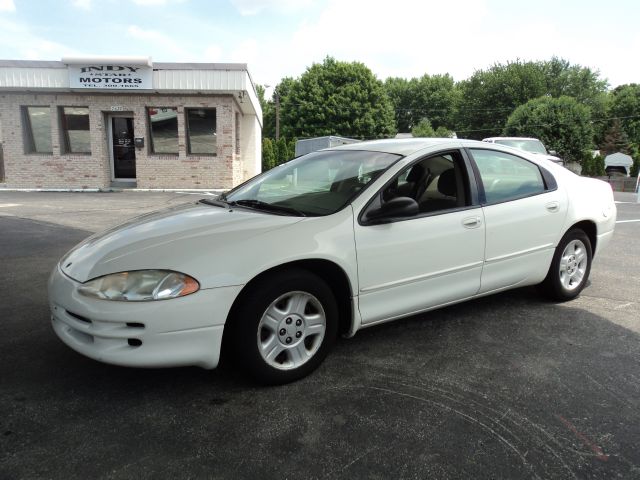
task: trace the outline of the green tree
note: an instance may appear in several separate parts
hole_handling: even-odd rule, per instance
[[[426,118],[421,120],[413,127],[411,132],[414,137],[436,137],[435,131],[432,126],[430,121]]]
[[[278,112],[278,104],[280,104],[280,116],[281,118],[282,104],[288,96],[295,79],[290,77],[286,77],[281,80],[279,84],[275,86],[271,101],[272,107],[270,117],[265,121],[269,121],[267,132],[273,139],[276,135],[276,128]],[[282,122],[280,122],[281,127],[280,130],[280,136],[284,135],[283,134]]]
[[[633,144],[640,145],[640,84],[628,84],[620,86],[613,90],[611,102],[610,115],[619,119],[629,139]]]
[[[257,83],[255,88],[257,97],[264,114],[264,111],[268,103],[265,97],[265,87],[262,85],[258,84]]]
[[[266,171],[276,166],[276,157],[272,141],[268,138],[264,138],[262,141],[262,170]]]
[[[504,131],[504,135],[517,136],[527,136],[539,138],[547,147],[556,150],[566,161],[581,161],[584,157],[585,150],[589,150],[592,146],[593,130],[591,123],[591,116],[589,108],[579,103],[571,97],[563,96],[559,98],[543,97],[531,100],[515,109],[508,119]]]
[[[580,163],[582,167],[581,174],[583,176],[590,176],[594,175],[594,160],[593,156],[591,152],[585,151],[582,159]]]
[[[594,71],[589,68],[578,65],[571,65],[569,61],[554,56],[548,61],[538,63],[544,75],[546,83],[546,93],[554,97],[566,96],[570,96],[574,98],[579,102],[585,104],[593,109],[594,105],[599,101],[601,95],[607,93],[608,82],[600,77],[600,71]]]
[[[265,86],[261,85],[256,85],[256,91],[263,113],[263,122],[262,137],[275,138],[276,132],[277,98],[280,97],[281,100],[288,95],[291,86],[294,81],[291,77],[285,77],[275,87],[271,98],[267,100],[265,96]]]
[[[450,138],[453,132],[452,132],[445,127],[444,126],[440,126],[435,129],[433,128],[431,123],[429,119],[424,118],[417,123],[412,129],[411,134],[412,132],[413,137],[423,137],[446,138]]]
[[[403,133],[410,132],[412,128],[417,122],[413,112],[414,105],[413,100],[413,89],[409,80],[404,78],[390,77],[385,80],[384,85],[385,90],[392,104],[395,114],[395,122],[396,130]]]
[[[262,137],[275,137],[275,110],[274,101],[265,99],[265,87],[261,85],[256,85],[256,92],[263,114],[263,120]]]
[[[610,126],[605,135],[602,143],[600,147],[602,154],[607,155],[612,153],[621,152],[629,155],[631,146],[627,135],[623,128],[620,120],[616,118],[611,121]]]
[[[449,74],[444,75],[424,75],[418,79],[415,79],[415,84],[413,94],[414,99],[413,108],[414,114],[418,116],[417,118],[424,117],[429,118],[433,126],[436,130],[441,127],[450,127],[453,122],[456,96],[455,83],[453,79]]]
[[[375,138],[392,136],[395,132],[394,114],[392,105],[384,89],[383,85],[364,64],[358,62],[346,63],[327,57],[322,64],[313,64],[300,77],[291,83],[289,91],[281,97],[281,134],[290,137],[310,137],[332,135],[339,135],[357,138]]]
[[[296,139],[287,140],[286,138],[281,136],[278,140],[271,138],[264,138],[262,147],[263,157],[263,170],[269,169],[293,159],[295,156],[295,149]]]
[[[538,63],[545,76],[547,88],[546,94],[553,97],[570,96],[590,108],[593,119],[603,119],[607,117],[609,105],[609,96],[607,92],[608,83],[606,79],[600,78],[600,72],[577,64],[572,65],[569,61],[554,56],[550,60]],[[607,126],[606,122],[596,121],[593,123],[594,133],[594,142],[597,146],[602,142]]]
[[[440,126],[435,129],[435,137],[440,138],[452,138],[454,133],[450,130],[443,126]]]
[[[633,177],[637,177],[640,170],[640,156],[635,156],[637,157],[633,157],[633,162],[632,166],[630,170],[630,176]]]
[[[288,142],[287,146],[288,156],[287,154],[288,160],[295,158],[295,146],[297,142],[297,138],[291,138]]]
[[[605,165],[605,157],[602,155],[597,155],[593,157],[592,166],[592,171],[591,175],[596,176],[606,176]]]
[[[547,88],[545,76],[539,65],[533,62],[522,62],[518,60],[505,64],[496,64],[487,70],[476,71],[470,78],[459,83],[460,92],[458,97],[457,118],[454,129],[461,137],[478,139],[499,135],[503,128],[506,120],[514,109],[530,100],[545,95]]]
[[[562,96],[571,96],[580,103],[590,108],[594,118],[606,118],[608,108],[607,81],[600,78],[600,73],[579,65],[573,65],[563,59],[553,56],[550,60],[541,62],[522,62],[518,60],[504,64],[496,64],[487,70],[476,71],[468,80],[460,82],[459,89],[455,130],[462,136],[478,139],[499,134],[509,114],[517,107],[532,99],[544,96],[558,98]],[[594,140],[598,143],[603,137],[606,126],[596,123],[594,130]]]
[[[275,141],[276,165],[279,165],[289,160],[289,152],[287,143],[286,138],[281,136],[277,141]]]
[[[449,75],[436,75],[430,76],[425,74],[421,77],[408,80],[400,78],[389,78],[384,82],[385,89],[394,107],[397,131],[408,132],[423,118],[428,118],[434,128],[443,127],[450,127],[453,123],[456,96],[457,92],[453,78]]]
[[[594,145],[598,146],[603,143],[609,124],[609,120],[606,119],[610,116],[610,112],[612,97],[611,93],[607,92],[598,95],[588,103],[584,104],[590,107],[592,116],[592,124],[594,131]]]
[[[633,162],[630,171],[630,177],[637,177],[640,170],[640,146],[632,144],[630,148],[630,155],[632,156]]]
[[[585,151],[583,159],[581,164],[582,166],[582,170],[581,174],[584,176],[606,176],[605,166],[604,155],[594,155],[589,151]]]

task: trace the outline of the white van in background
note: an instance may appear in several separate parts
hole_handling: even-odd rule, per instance
[[[538,154],[549,160],[561,165],[564,165],[564,161],[560,158],[554,150],[548,151],[544,145],[539,139],[527,137],[490,137],[482,140],[483,142],[496,143],[520,149],[532,153]]]

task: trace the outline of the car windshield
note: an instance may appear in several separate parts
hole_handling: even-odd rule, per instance
[[[262,210],[278,214],[308,216],[320,216],[332,214],[345,206],[361,191],[382,172],[402,156],[379,152],[347,150],[327,150],[308,154],[274,168],[223,195],[218,199],[230,205]]]
[[[532,139],[499,139],[494,142],[504,145],[513,147],[529,152],[543,154],[547,154],[546,148],[544,147],[543,143],[538,140]]]

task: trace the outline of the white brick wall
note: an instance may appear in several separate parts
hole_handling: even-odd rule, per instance
[[[241,118],[241,135],[240,140],[241,148],[241,152],[244,152],[243,159],[244,172],[246,179],[256,175],[262,171],[261,146],[261,129],[257,117],[248,115]]]
[[[107,135],[107,119],[112,106],[120,106],[134,115],[134,136],[145,138],[145,148],[136,150],[136,174],[138,188],[230,188],[256,174],[256,155],[260,157],[260,144],[254,140],[260,138],[260,128],[255,116],[242,114],[233,95],[171,95],[57,94],[4,93],[0,94],[1,139],[4,149],[5,176],[8,187],[45,188],[108,188],[111,184],[111,166]],[[217,156],[188,155],[186,150],[185,121],[184,108],[216,108],[217,134]],[[88,106],[90,111],[91,154],[63,154],[61,148],[58,106]],[[178,107],[179,155],[159,155],[150,153],[148,124],[146,107]],[[36,105],[51,106],[51,127],[53,154],[28,154],[24,152],[23,132],[20,107]],[[240,155],[235,154],[235,112],[240,112]]]

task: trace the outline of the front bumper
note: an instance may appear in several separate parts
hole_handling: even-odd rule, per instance
[[[68,277],[56,266],[50,276],[48,286],[52,325],[55,332],[64,343],[81,354],[96,360],[116,365],[138,367],[170,367],[194,365],[209,369],[217,367],[219,359],[224,325],[229,311],[242,286],[236,286],[202,290],[185,297],[161,301],[139,302],[125,302],[91,299],[78,293],[77,288],[80,284]]]

